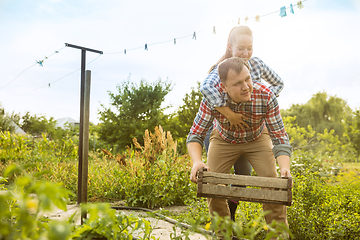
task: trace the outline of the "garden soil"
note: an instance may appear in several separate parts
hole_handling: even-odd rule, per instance
[[[119,210],[128,215],[133,215],[147,220],[150,222],[153,229],[152,234],[156,239],[167,240],[171,239],[170,234],[174,232],[173,228],[174,224],[157,218],[153,218],[149,216],[143,211]],[[58,220],[67,220],[75,213],[76,224],[81,224],[80,217],[80,209],[79,205],[76,204],[67,206],[67,212],[59,209],[55,209],[49,213],[43,215],[51,219]],[[186,206],[172,206],[170,207],[164,207],[164,209],[175,213],[179,213],[186,210]],[[200,234],[194,233],[188,237],[192,240],[206,240],[206,237]],[[181,234],[181,229],[176,228],[177,236]]]

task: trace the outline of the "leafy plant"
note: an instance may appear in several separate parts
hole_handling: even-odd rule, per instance
[[[32,166],[28,165],[23,168],[21,166],[11,165],[4,172],[4,178],[19,172],[23,173],[20,177],[16,178],[15,182],[6,189],[5,193],[0,195],[0,204],[1,208],[0,215],[0,239],[38,239],[53,235],[56,228],[51,227],[43,217],[42,212],[51,210],[53,206],[55,206],[62,210],[66,210],[67,201],[71,192],[63,188],[58,184],[45,181],[36,181],[32,176],[25,173],[24,169]],[[67,231],[65,227],[63,231]]]

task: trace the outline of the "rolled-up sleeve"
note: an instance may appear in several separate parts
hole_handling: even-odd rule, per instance
[[[210,104],[206,101],[205,97],[201,103],[199,109],[199,110],[194,120],[193,124],[187,137],[187,139],[186,143],[193,142],[197,142],[201,144],[203,147],[203,142],[206,136],[207,131],[212,127],[214,118],[212,114],[212,110],[210,110]]]
[[[280,145],[275,145],[272,150],[275,157],[276,159],[278,156],[285,155],[291,157],[292,151],[292,147],[290,145],[284,144],[278,144]]]
[[[266,126],[268,128],[269,134],[274,146],[273,149],[274,156],[277,157],[281,155],[286,155],[290,157],[292,152],[292,148],[290,144],[288,136],[285,130],[285,127],[282,120],[278,104],[276,97],[270,93],[268,101],[268,109],[265,120]]]

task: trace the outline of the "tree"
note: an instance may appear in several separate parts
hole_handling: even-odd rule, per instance
[[[0,131],[10,131],[10,132],[14,131],[14,127],[10,125],[11,123],[11,118],[10,118],[5,114],[5,110],[0,105]]]
[[[137,138],[139,143],[143,145],[143,140],[141,137],[146,129],[153,129],[162,123],[167,116],[163,112],[166,108],[161,107],[166,95],[170,92],[172,88],[171,84],[166,81],[164,82],[160,79],[153,83],[148,83],[142,79],[139,86],[129,81],[117,86],[118,93],[113,93],[109,92],[111,107],[107,108],[102,104],[101,106],[103,110],[99,111],[100,116],[99,135],[99,139],[109,144],[115,144],[122,148],[132,143],[133,137]]]
[[[360,156],[360,109],[358,109],[353,112],[353,116],[347,120],[347,135],[348,135],[355,150],[357,154],[357,157],[359,160]]]
[[[31,114],[27,111],[23,117],[22,115],[22,121],[21,126],[24,131],[32,135],[40,135],[43,133],[47,133],[51,132],[51,130],[56,128],[56,121],[52,118],[51,117],[48,121],[45,116],[40,116],[39,118],[36,114],[34,115],[29,115]]]
[[[15,128],[11,123],[12,122],[16,123],[18,126],[19,124],[20,115],[13,112],[10,117],[8,114],[7,115],[4,108],[0,105],[0,131],[7,131],[12,132],[16,129]]]
[[[194,119],[198,111],[203,97],[200,91],[200,82],[197,82],[197,87],[196,89],[192,87],[190,93],[186,93],[185,97],[183,99],[183,105],[181,105],[177,111],[174,116],[173,123],[171,127],[171,131],[174,138],[186,138],[193,124]]]
[[[186,94],[183,100],[183,104],[173,113],[169,115],[169,117],[162,125],[164,129],[170,129],[173,138],[177,141],[178,145],[178,151],[180,154],[184,154],[187,152],[186,143],[186,138],[193,124],[194,119],[198,111],[201,101],[203,97],[200,91],[200,82],[197,83],[197,88],[191,88],[191,92]]]
[[[67,135],[72,135],[74,134],[69,134],[75,131],[69,126],[65,129],[60,129],[62,128],[56,126],[56,121],[52,116],[48,119],[44,116],[31,115],[29,112],[26,112],[24,116],[21,117],[21,128],[26,132],[34,136],[39,136],[42,134],[47,134],[47,138],[48,137],[53,140],[59,140],[66,136]]]
[[[301,127],[306,128],[310,125],[316,133],[323,133],[325,129],[334,130],[336,135],[342,136],[345,130],[344,125],[345,120],[352,112],[346,101],[342,99],[335,96],[329,96],[324,92],[320,92],[314,95],[306,104],[293,104],[290,108],[286,110],[282,110],[282,116],[285,117],[289,116],[293,117],[296,116],[294,123]]]

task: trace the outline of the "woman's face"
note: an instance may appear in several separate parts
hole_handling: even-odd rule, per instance
[[[234,41],[228,45],[233,57],[239,57],[246,61],[247,61],[251,58],[253,51],[253,38],[250,36],[246,34],[240,34],[239,36],[235,37]]]

